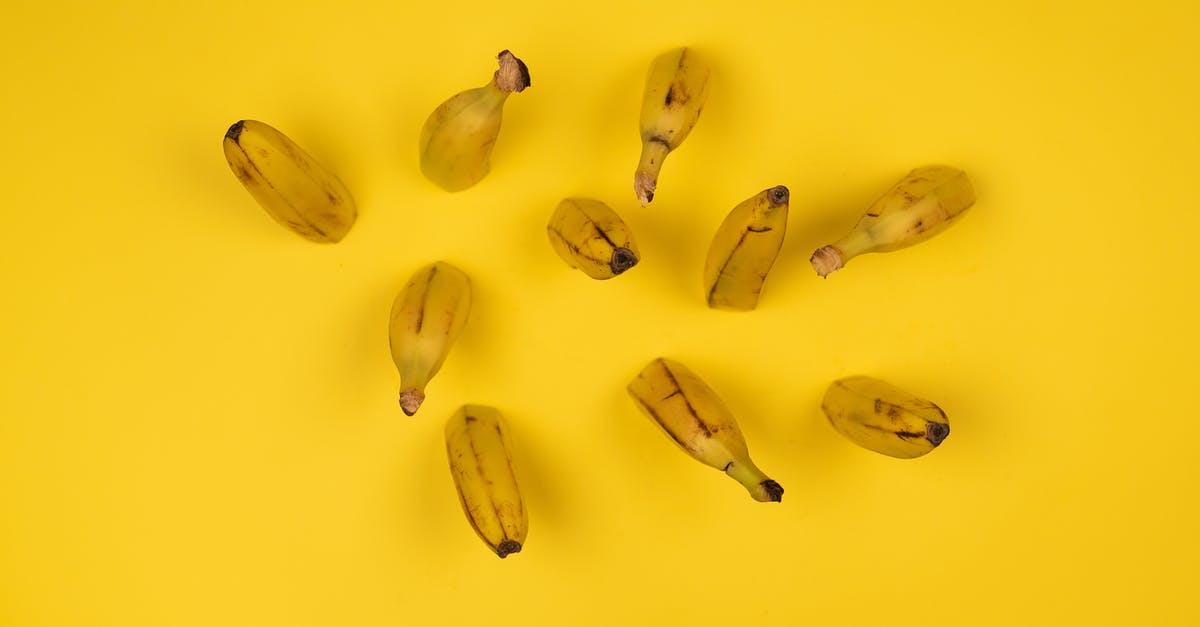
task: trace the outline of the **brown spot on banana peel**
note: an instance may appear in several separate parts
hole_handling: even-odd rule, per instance
[[[494,74],[493,80],[500,90],[510,93],[519,93],[531,85],[530,75],[526,64],[506,49],[500,52],[497,57],[500,67]]]

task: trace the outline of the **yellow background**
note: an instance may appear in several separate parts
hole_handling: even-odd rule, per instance
[[[618,1],[593,3],[210,3],[8,3],[3,12],[3,371],[0,387],[0,625],[145,626],[623,625],[829,625],[1194,624],[1197,547],[1196,278],[1199,12],[1194,2],[1137,2],[1119,10],[1084,2],[726,3]],[[229,172],[219,145],[226,126],[243,117],[273,123],[338,173],[360,202],[360,220],[341,245],[313,246],[271,222]],[[787,489],[781,505],[753,503],[739,485],[682,455],[628,400],[623,385],[656,355],[677,357],[707,379],[738,415],[755,461]],[[442,444],[442,422],[466,401],[497,405],[510,420],[532,523],[525,551],[501,562],[472,534],[455,498]],[[972,175],[980,201],[962,221],[927,244],[861,259],[822,282],[807,264],[812,250],[846,232],[866,206],[914,165],[951,162]],[[473,317],[416,418],[400,414],[385,332],[390,301],[416,267],[440,257],[466,269],[477,285]],[[426,114],[452,93],[485,83],[506,46],[529,63],[534,86],[510,99],[490,178],[458,196],[439,192],[418,174],[416,138]],[[709,237],[736,202],[777,183],[792,189],[789,236],[758,311],[741,315],[707,310],[698,284]],[[819,400],[832,378],[873,373],[942,404],[954,428],[944,446],[917,461],[895,461],[855,447],[827,426]],[[667,162],[653,206],[637,208],[631,188],[643,76],[653,55],[683,43],[697,46],[715,65],[710,99],[693,135]],[[627,217],[641,244],[643,264],[617,280],[597,283],[568,268],[550,251],[543,224],[565,195],[601,198]]]

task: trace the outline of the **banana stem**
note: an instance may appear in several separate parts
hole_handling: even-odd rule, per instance
[[[662,164],[670,150],[668,144],[657,138],[643,139],[643,145],[638,167],[635,176],[634,188],[642,206],[646,206],[652,201],[657,184],[657,180]]]
[[[875,244],[869,234],[856,229],[833,244],[825,246],[815,251],[810,261],[819,276],[824,277],[833,272],[842,268],[851,259],[859,255],[870,251]]]
[[[726,474],[740,483],[747,489],[755,500],[762,502],[780,502],[784,491],[778,483],[769,478],[748,460],[742,463],[730,462],[725,469]]]

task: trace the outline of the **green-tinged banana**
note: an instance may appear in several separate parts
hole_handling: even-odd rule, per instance
[[[466,404],[446,422],[445,436],[450,468],[464,513],[478,536],[501,558],[521,551],[527,535],[528,517],[513,468],[513,449],[506,421],[495,408]]]
[[[487,85],[458,93],[440,105],[426,120],[420,135],[420,163],[423,174],[431,181],[447,191],[454,192],[469,188],[484,178],[490,169],[490,156],[500,130],[504,104],[511,93],[520,92],[530,86],[530,76],[526,65],[507,49],[498,54],[499,68]]]
[[[640,119],[642,150],[634,181],[635,192],[643,208],[653,199],[660,170],[668,153],[677,149],[693,128],[706,101],[710,66],[690,48],[680,48],[661,55],[653,61],[647,77]]]
[[[573,268],[577,268],[594,279],[608,279],[623,273],[636,265],[639,260],[638,250],[631,231],[617,213],[600,201],[578,198],[569,198],[561,201],[554,212],[547,227],[550,243],[559,256]]]
[[[356,206],[352,196],[340,180],[321,166],[307,153],[282,133],[267,124],[253,120],[242,120],[229,127],[223,140],[224,154],[233,172],[255,199],[277,222],[309,240],[320,243],[335,243],[341,240],[354,224],[357,216]]]
[[[716,232],[709,249],[704,270],[704,283],[709,307],[733,310],[751,310],[755,308],[764,282],[777,257],[785,237],[788,214],[789,190],[784,186],[777,186],[761,192],[736,206],[726,217]]]
[[[446,262],[437,262],[419,270],[397,296],[391,310],[389,332],[391,355],[401,377],[400,405],[405,414],[413,416],[425,398],[425,387],[433,376],[438,372],[466,322],[470,311],[472,296],[471,281],[464,272]]]
[[[756,501],[781,501],[783,488],[757,468],[750,458],[743,436],[733,415],[716,393],[695,374],[678,362],[660,357],[648,364],[628,386],[627,390],[636,402],[675,443],[691,456],[704,464],[721,470],[744,486]]]
[[[930,452],[948,437],[950,430],[947,416],[936,404],[915,396],[881,380],[865,376],[853,376],[835,381],[830,385],[823,400],[822,409],[835,429],[855,443],[865,448],[896,458],[915,458]]]
[[[851,259],[865,253],[894,251],[923,241],[945,229],[975,203],[975,195],[972,185],[963,171],[947,166],[933,165],[915,169],[874,203],[860,219],[851,232],[833,244],[817,249],[810,260],[818,275],[824,277],[842,267]]]

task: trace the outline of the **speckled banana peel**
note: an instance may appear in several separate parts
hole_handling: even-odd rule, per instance
[[[547,226],[547,232],[552,248],[568,265],[581,271],[593,279],[606,280],[622,274],[636,265],[640,259],[637,246],[630,229],[616,212],[600,201],[582,198],[569,198],[561,201],[553,213]]]
[[[966,174],[959,169],[942,165],[931,165],[914,169],[872,205],[847,235],[832,244],[820,248],[812,255],[811,262],[818,275],[824,277],[841,268],[853,258],[866,253],[895,251],[924,241],[941,232],[955,222],[975,203],[974,189]]]
[[[708,307],[718,309],[746,311],[755,309],[766,278],[775,262],[785,238],[789,206],[789,190],[783,186],[776,186],[763,191],[736,206],[726,217],[716,232],[709,249],[704,269],[704,285]]]
[[[880,379],[860,375],[839,379],[831,384],[824,397],[822,408],[834,429],[856,444],[873,451],[896,458],[915,458],[925,455],[944,442],[950,432],[949,421],[944,411],[934,403],[916,396]]]
[[[528,516],[514,470],[512,442],[507,422],[496,408],[478,405],[465,405],[446,422],[445,437],[450,469],[463,511],[470,525],[487,546],[501,558],[522,551],[528,531]]]
[[[667,155],[678,148],[687,137],[696,123],[708,97],[708,86],[711,69],[708,63],[692,49],[684,47],[672,50],[654,58],[647,76],[640,118],[641,154],[634,179],[635,194],[644,208],[651,202],[656,191],[661,168]]]
[[[389,341],[392,358],[401,377],[400,406],[406,415],[413,416],[424,401],[426,385],[440,369],[467,321],[470,312],[472,297],[471,281],[463,271],[448,263],[439,261],[418,270],[395,298],[390,315]]]
[[[356,221],[357,209],[351,194],[339,179],[323,167],[287,136],[265,123],[254,120],[241,120],[229,126],[222,143],[226,159],[234,174],[260,206],[277,222],[307,240],[319,243],[335,243],[341,241]]]
[[[751,460],[742,433],[733,415],[725,404],[707,384],[682,364],[670,359],[658,358],[648,364],[628,386],[627,390],[638,406],[687,454],[704,464],[720,470],[744,486],[754,499],[761,502],[780,502],[784,491],[780,484],[765,475]]]
[[[505,49],[498,56],[499,68],[487,84],[458,93],[437,107],[424,124],[420,134],[419,153],[421,172],[431,181],[446,191],[455,192],[471,188],[489,173],[491,153],[500,133],[504,105],[511,93],[519,93],[530,86],[530,76],[526,64]]]

